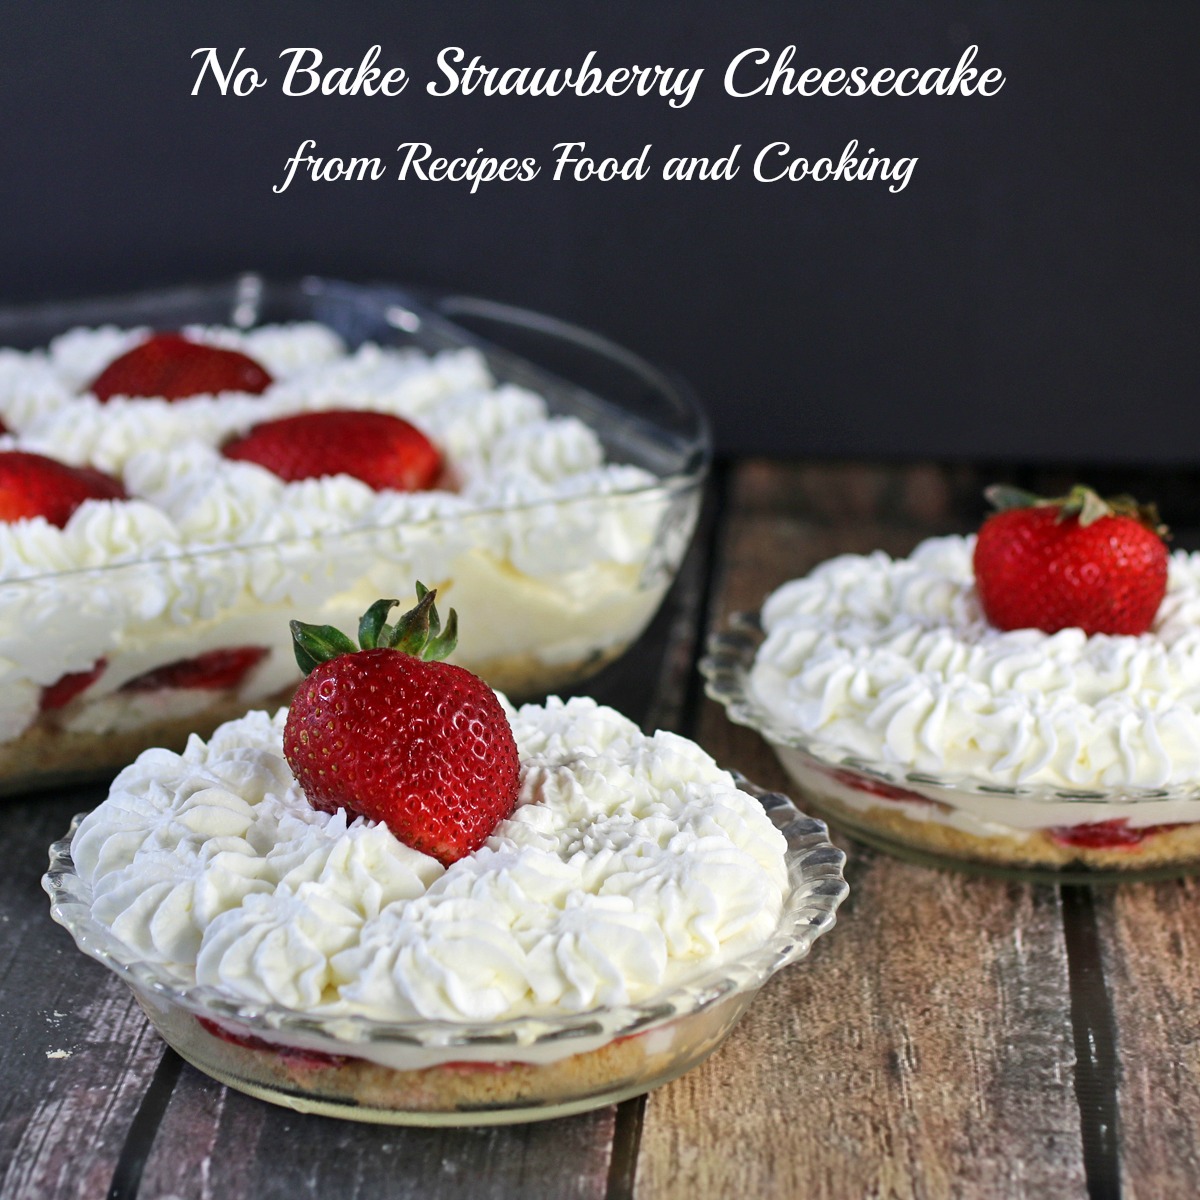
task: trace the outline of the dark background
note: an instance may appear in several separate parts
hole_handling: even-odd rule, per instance
[[[721,450],[807,455],[1190,463],[1198,452],[1194,57],[1200,5],[1189,3],[907,0],[567,4],[467,3],[48,3],[0,8],[0,304],[224,278],[250,268],[284,279],[312,273],[355,280],[394,280],[459,289],[544,310],[598,329],[689,378],[711,410]],[[726,64],[742,48],[798,46],[795,66],[952,66],[969,43],[981,46],[976,66],[1003,68],[1008,82],[996,98],[728,98],[720,85]],[[706,68],[694,103],[676,111],[659,98],[430,98],[423,90],[443,46],[457,45],[497,66],[576,66],[592,48],[601,68],[650,63]],[[376,155],[392,166],[400,141],[428,140],[441,155],[537,156],[544,169],[535,182],[469,187],[452,183],[296,183],[276,196],[287,158],[308,137],[328,156]],[[655,164],[674,154],[722,155],[741,142],[743,170],[734,182],[553,183],[554,142],[583,139],[597,155],[633,156],[650,141]],[[782,139],[807,158],[837,157],[852,137],[886,157],[919,156],[909,187],[895,196],[880,182],[756,183],[749,166],[761,145]],[[413,80],[401,97],[283,97],[281,50],[316,45],[329,65],[356,65],[372,43],[382,44],[381,66],[405,66]],[[257,66],[270,83],[247,98],[221,97],[211,82],[192,98],[196,47],[212,45]]]

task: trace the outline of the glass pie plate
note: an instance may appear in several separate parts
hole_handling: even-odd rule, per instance
[[[764,791],[739,778],[738,785],[758,798],[787,841],[788,890],[776,930],[765,944],[647,1002],[563,1016],[531,1016],[480,1025],[439,1021],[387,1023],[362,1017],[321,1018],[281,1007],[253,1005],[223,996],[217,989],[189,984],[161,967],[147,964],[91,916],[91,891],[75,872],[70,841],[83,815],[76,818],[66,838],[50,847],[50,869],[43,880],[54,919],[68,930],[80,949],[125,980],[162,1038],[193,1066],[232,1088],[295,1110],[376,1123],[427,1125],[479,1125],[517,1123],[567,1115],[616,1102],[658,1087],[698,1065],[725,1039],[765,982],[779,970],[806,957],[817,939],[832,928],[848,889],[842,875],[845,855],[831,844],[824,823],[800,813],[786,796]]]
[[[379,596],[411,597],[415,579],[439,590],[439,604],[458,609],[462,632],[455,660],[519,700],[572,686],[615,659],[642,633],[674,578],[693,531],[710,454],[706,421],[687,388],[605,339],[548,317],[485,301],[387,286],[359,286],[316,279],[278,285],[249,274],[229,283],[0,311],[0,347],[35,349],[75,326],[175,329],[198,323],[247,331],[264,324],[316,321],[335,331],[351,351],[367,342],[432,354],[466,350],[482,355],[493,378],[540,394],[551,415],[575,417],[595,431],[608,462],[641,468],[652,480],[629,489],[472,509],[371,527],[334,527],[308,536],[173,547],[170,553],[145,554],[128,545],[85,569],[44,570],[0,560],[0,794],[113,773],[150,745],[181,748],[190,731],[205,735],[225,720],[285,701],[299,679],[289,644],[289,618],[353,629],[361,613]],[[259,655],[237,682],[222,681],[220,670],[201,685],[165,684],[163,675],[204,655]]]
[[[920,864],[1011,878],[1086,883],[1172,878],[1200,870],[1200,784],[1173,787],[1073,790],[1044,785],[1005,786],[969,776],[945,776],[913,769],[897,762],[872,761],[789,727],[764,707],[749,685],[750,672],[765,635],[757,612],[734,614],[727,629],[713,633],[700,666],[709,696],[724,706],[729,720],[757,731],[772,747],[809,807],[861,842]]]

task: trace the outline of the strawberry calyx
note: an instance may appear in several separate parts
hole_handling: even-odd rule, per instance
[[[415,586],[419,602],[393,624],[387,623],[387,615],[401,602],[396,599],[380,599],[369,607],[359,620],[357,645],[348,635],[331,625],[316,626],[294,620],[290,622],[295,656],[301,671],[307,676],[320,664],[343,655],[369,649],[394,649],[426,662],[438,661],[448,656],[457,644],[457,612],[451,608],[444,629],[435,605],[436,589],[428,589],[418,581]]]
[[[1081,484],[1074,485],[1066,496],[1054,498],[1041,497],[1025,489],[1006,484],[993,484],[985,489],[984,496],[997,512],[1028,508],[1056,508],[1059,523],[1077,517],[1080,526],[1085,528],[1107,516],[1130,517],[1165,541],[1170,538],[1170,531],[1162,521],[1155,503],[1142,503],[1127,494],[1103,499],[1094,489]]]

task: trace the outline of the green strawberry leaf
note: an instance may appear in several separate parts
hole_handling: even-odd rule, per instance
[[[297,662],[303,674],[307,675],[321,663],[344,654],[355,652],[358,648],[348,636],[331,625],[313,626],[294,620],[289,623],[293,639],[293,647]]]
[[[436,630],[420,656],[425,661],[434,661],[443,659],[453,652],[457,644],[457,615],[456,610],[450,609],[444,632],[438,635]],[[434,623],[431,619],[431,628]]]
[[[358,632],[360,646],[364,649],[374,648],[380,644],[388,645],[393,628],[386,623],[387,616],[391,609],[401,602],[396,599],[380,599],[371,605],[369,609],[360,617]]]
[[[1008,484],[994,484],[985,488],[984,495],[996,511],[1000,512],[1037,506],[1046,503],[1042,498],[1027,490]]]
[[[419,657],[429,638],[431,622],[430,611],[433,607],[436,594],[418,584],[419,603],[398,619],[395,625],[392,637],[388,644],[390,648]]]

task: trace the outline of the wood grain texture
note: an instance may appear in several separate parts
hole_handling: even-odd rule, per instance
[[[21,1200],[104,1197],[122,1149],[126,1132],[163,1051],[126,987],[103,968],[80,955],[65,932],[52,924],[39,880],[45,868],[49,843],[65,833],[71,814],[96,802],[95,793],[66,799],[43,796],[8,802],[5,808],[5,852],[11,868],[0,873],[0,1063],[0,1195]]]
[[[1200,1190],[1200,922],[1200,881],[1194,880],[1128,886],[1099,893],[1096,903],[1110,997],[1118,1032],[1121,1177],[1123,1200],[1192,1200]]]
[[[615,1108],[556,1121],[500,1128],[430,1130],[366,1125],[292,1113],[224,1088],[191,1068],[185,1068],[164,1117],[144,1172],[139,1200],[185,1197],[199,1200],[335,1198],[345,1200],[386,1197],[390,1200],[500,1200],[505,1197],[528,1197],[532,1200],[592,1200],[605,1195]]]
[[[637,1197],[758,1196],[939,1198],[944,1197],[1083,1197],[1086,1191],[1072,1076],[1073,1054],[1067,975],[1058,899],[1052,890],[921,870],[842,842],[851,851],[847,874],[853,889],[836,928],[807,962],[773,979],[723,1049],[708,1064],[648,1098],[637,1177]],[[715,621],[731,610],[755,608],[770,589],[833,553],[881,548],[903,554],[922,536],[959,526],[961,482],[930,469],[820,468],[815,479],[805,470],[752,462],[737,473],[722,548]],[[731,726],[714,704],[703,710],[700,739],[718,759],[769,786],[783,786],[786,778],[757,734]]]

